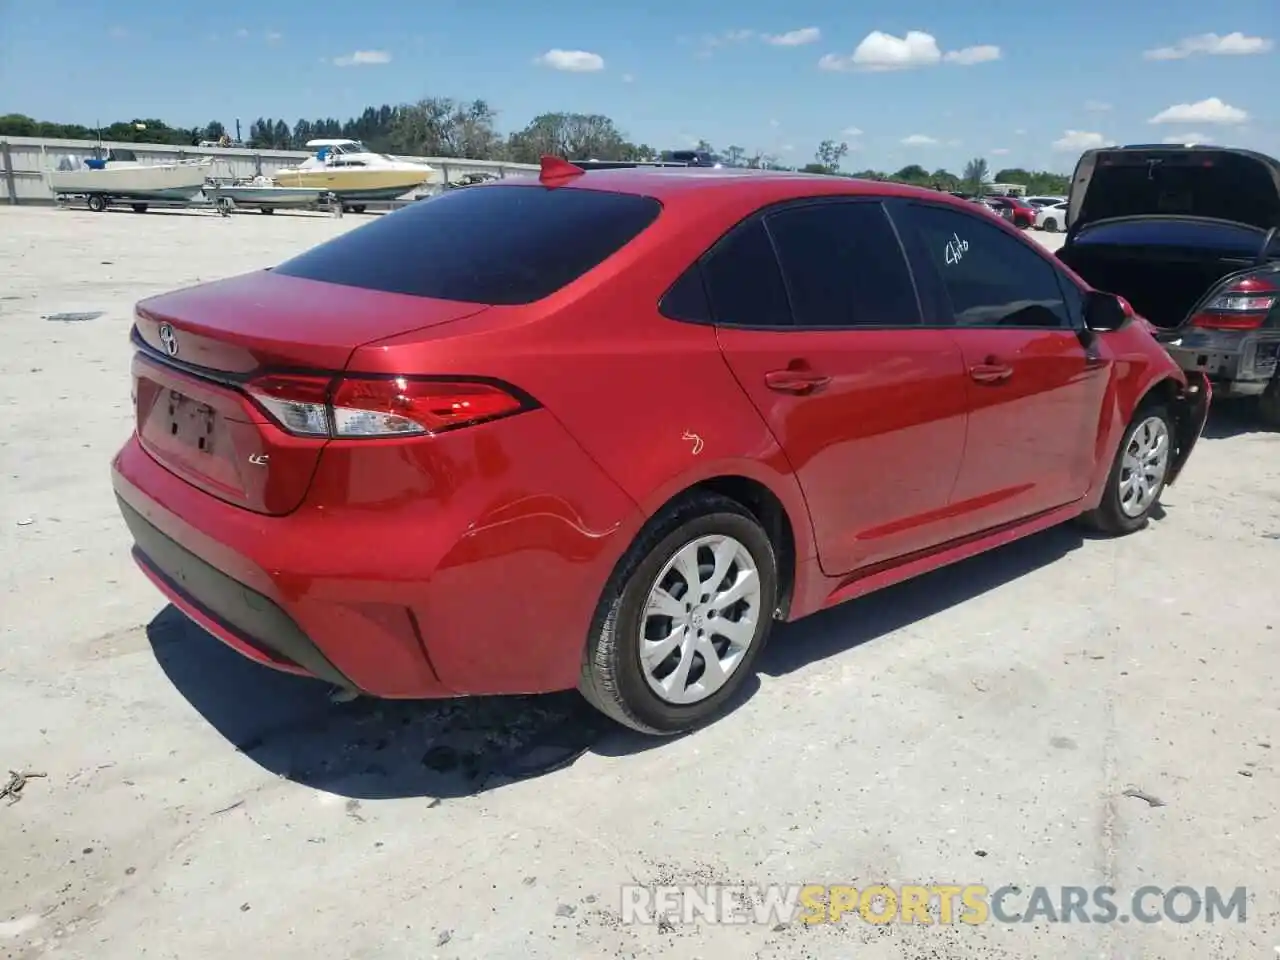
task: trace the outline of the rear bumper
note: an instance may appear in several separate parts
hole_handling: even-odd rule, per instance
[[[1221,397],[1262,395],[1277,370],[1277,358],[1280,354],[1280,331],[1198,331],[1183,333],[1162,334],[1160,342],[1183,371],[1204,374],[1215,385],[1217,395]]]
[[[283,671],[308,675],[345,687],[353,687],[351,680],[344,676],[280,606],[214,567],[160,531],[120,497],[116,500],[135,543],[131,554],[140,568],[173,604],[196,623],[248,657]]]
[[[582,650],[602,588],[640,523],[639,510],[544,410],[424,441],[325,448],[304,504],[288,516],[266,516],[217,500],[163,468],[131,437],[113,461],[112,480],[139,566],[174,606],[220,640],[264,666],[323,679],[379,697],[416,698],[547,692],[575,686]]]

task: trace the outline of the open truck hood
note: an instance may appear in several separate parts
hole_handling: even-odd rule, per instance
[[[1087,151],[1081,156],[1074,173],[1069,195],[1068,226],[1072,235],[1088,224],[1121,217],[1162,216],[1190,216],[1237,222],[1266,230],[1280,226],[1280,160],[1248,150],[1210,146],[1172,146],[1154,145],[1105,148]]]

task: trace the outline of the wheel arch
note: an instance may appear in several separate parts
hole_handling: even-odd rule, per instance
[[[754,471],[727,469],[704,476],[687,478],[684,482],[662,492],[645,510],[646,521],[634,539],[640,539],[653,521],[684,500],[699,493],[714,493],[736,502],[760,523],[774,548],[778,569],[778,597],[775,618],[786,619],[794,596],[798,563],[812,555],[813,539],[810,519],[794,477],[781,477],[783,490],[777,489]]]
[[[1142,409],[1156,403],[1164,405],[1172,415],[1176,446],[1166,485],[1172,485],[1185,465],[1202,431],[1207,414],[1211,393],[1209,381],[1201,374],[1170,373],[1154,380],[1140,396],[1133,406],[1126,424]]]

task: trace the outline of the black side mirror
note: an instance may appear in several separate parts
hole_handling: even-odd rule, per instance
[[[1119,298],[1114,295],[1099,291],[1090,291],[1086,298],[1084,309],[1084,324],[1087,329],[1094,332],[1108,332],[1119,330],[1129,322],[1131,318]]]

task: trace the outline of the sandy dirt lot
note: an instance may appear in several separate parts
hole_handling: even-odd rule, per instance
[[[0,957],[135,960],[139,957],[402,958],[846,958],[1227,959],[1273,957],[1280,941],[1276,572],[1280,563],[1280,439],[1237,410],[1217,411],[1190,465],[1149,530],[1119,541],[1087,539],[1064,527],[778,631],[747,696],[725,720],[686,738],[656,742],[589,725],[573,696],[435,704],[330,703],[325,687],[252,666],[182,620],[133,566],[108,481],[109,459],[131,430],[127,335],[134,301],[167,288],[266,266],[364,220],[310,215],[106,214],[0,207],[0,769],[38,772],[11,807],[0,802]],[[1034,888],[1114,886],[1121,914],[1139,886],[1248,889],[1246,921],[1104,922],[875,925],[853,916],[837,924],[629,925],[620,914],[622,884],[1015,884],[1007,911],[1021,911]],[[573,764],[530,780],[510,777],[574,738],[590,748]],[[92,319],[50,319],[65,311],[92,312]]]

